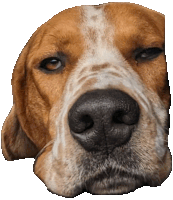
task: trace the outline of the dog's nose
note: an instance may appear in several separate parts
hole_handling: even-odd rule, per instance
[[[88,151],[104,151],[111,152],[114,148],[122,145],[126,143],[130,140],[132,133],[139,119],[139,107],[136,101],[131,97],[127,94],[119,90],[110,89],[108,90],[96,90],[90,91],[82,95],[74,104],[71,108],[68,115],[68,121],[72,136],[82,145],[82,147]]]

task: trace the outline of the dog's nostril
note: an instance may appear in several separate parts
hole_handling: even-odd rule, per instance
[[[123,115],[123,111],[116,111],[114,114],[112,120],[113,118],[113,123],[118,124],[124,123],[122,118],[124,114]]]
[[[69,124],[70,128],[73,132],[78,134],[79,133],[83,133],[87,130],[92,128],[94,124],[94,122],[91,116],[82,112],[80,113],[81,112],[76,112],[76,108],[74,111],[72,108],[72,112],[70,112],[68,117],[69,119]]]
[[[85,126],[84,125],[84,130],[80,131],[82,132],[93,127],[94,123],[92,119],[89,115],[84,115],[81,117],[81,121]]]

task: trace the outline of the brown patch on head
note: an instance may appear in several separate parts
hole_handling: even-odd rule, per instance
[[[82,53],[83,49],[83,43],[84,45],[83,37],[80,30],[78,26],[81,20],[81,12],[79,8],[75,7],[76,8],[69,9],[62,12],[55,16],[45,24],[42,27],[42,29],[46,29],[46,34],[44,33],[38,50],[37,48],[37,54],[33,59],[39,55],[40,59],[41,59],[57,52],[62,52],[68,56],[68,60],[69,64],[74,64],[78,59]]]
[[[107,18],[115,28],[114,41],[115,45],[119,48],[121,52],[124,56],[127,55],[127,51],[131,50],[132,48],[134,49],[140,46],[140,47],[144,47],[150,45],[154,42],[158,44],[159,46],[160,42],[164,42],[164,16],[161,14],[149,9],[145,8],[145,7],[134,4],[126,3],[118,3],[114,4],[107,4],[104,8],[106,15]]]
[[[107,20],[115,27],[114,38],[114,44],[116,48],[118,48],[121,53],[134,70],[138,73],[144,84],[150,89],[157,93],[165,104],[167,108],[169,107],[170,97],[169,90],[169,86],[167,80],[167,71],[164,53],[163,53],[158,57],[154,60],[140,63],[135,62],[133,55],[134,51],[139,48],[143,48],[145,49],[153,47],[163,48],[165,37],[165,20],[164,15],[139,5],[127,3],[111,3],[104,6]]]
[[[83,36],[78,26],[81,20],[81,8],[77,7],[71,9],[65,10],[57,15],[56,15],[46,23],[37,29],[22,52],[17,62],[14,70],[12,83],[13,89],[14,99],[18,116],[22,127],[26,134],[33,142],[38,144],[39,150],[45,146],[45,145],[51,138],[49,134],[49,128],[50,110],[62,96],[63,91],[70,73],[74,69],[75,65],[82,54],[84,49],[84,41]],[[66,65],[62,72],[60,73],[49,74],[39,70],[39,66],[42,60],[49,57],[55,56],[58,52],[63,52],[67,58]]]

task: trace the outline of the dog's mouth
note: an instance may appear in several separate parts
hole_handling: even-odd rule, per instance
[[[93,194],[123,194],[128,193],[135,190],[137,188],[141,187],[145,185],[148,185],[146,181],[141,175],[136,175],[127,173],[122,171],[120,172],[116,172],[113,170],[107,169],[101,173],[89,179],[85,182],[85,190]]]

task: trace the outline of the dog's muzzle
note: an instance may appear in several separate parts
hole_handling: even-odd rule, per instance
[[[138,122],[140,112],[138,103],[131,97],[127,94],[119,90],[110,89],[108,90],[95,90],[87,92],[78,98],[71,108],[68,115],[68,120],[70,129],[72,135],[85,150],[94,152],[97,151],[108,154],[112,152],[114,148],[122,145],[126,143],[130,140],[132,133]]]

